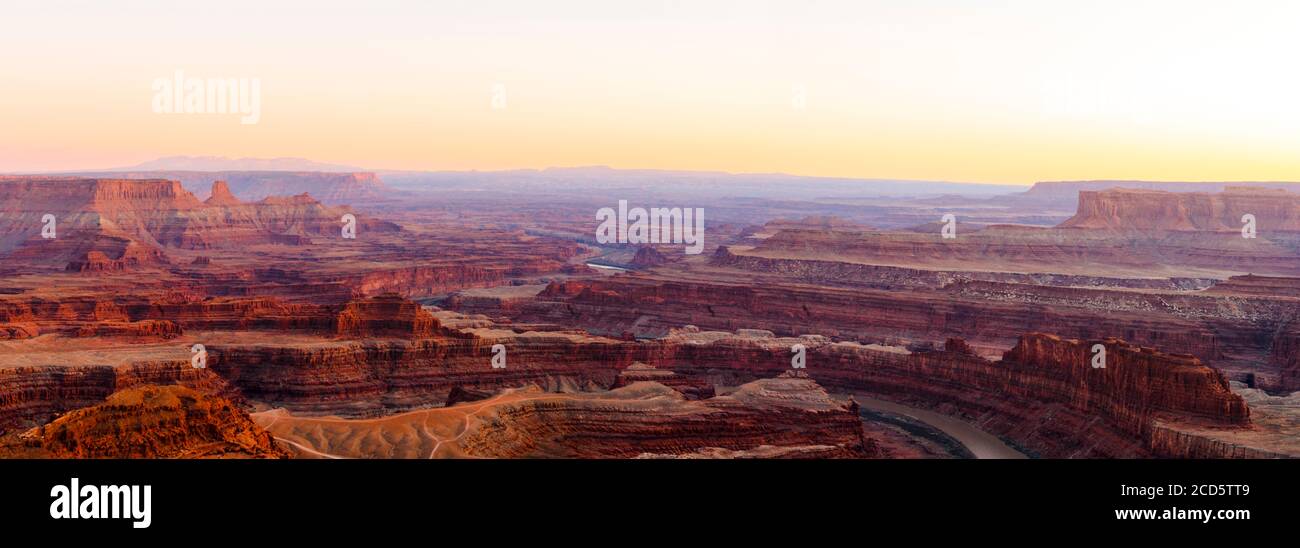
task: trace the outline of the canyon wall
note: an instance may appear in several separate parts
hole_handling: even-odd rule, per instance
[[[864,458],[884,456],[873,440],[865,437],[856,406],[835,401],[812,380],[804,378],[771,378],[748,383],[731,394],[693,402],[682,401],[681,396],[657,383],[641,382],[595,397],[527,401],[491,408],[494,420],[481,421],[457,441],[468,455],[512,458],[525,457],[602,458],[721,456],[736,457],[753,456],[797,458]],[[650,399],[658,399],[649,410],[644,408]]]
[[[614,335],[629,331],[641,336],[659,336],[680,325],[696,325],[704,329],[727,330],[756,327],[785,335],[817,333],[838,339],[903,344],[919,341],[941,341],[954,332],[982,348],[1004,348],[1015,342],[1017,334],[1027,330],[1060,333],[1067,336],[1093,338],[1117,336],[1140,343],[1179,349],[1211,360],[1221,357],[1226,350],[1217,333],[1202,319],[1179,317],[1140,303],[1092,309],[1039,297],[1046,288],[1008,284],[995,286],[1002,292],[1027,291],[1035,298],[997,299],[975,294],[975,288],[958,284],[941,291],[895,291],[814,287],[787,282],[744,285],[738,283],[667,279],[624,275],[612,278],[553,283],[532,303],[516,304],[511,317],[521,321],[548,322],[582,327],[596,333]],[[1139,292],[1114,293],[1115,300],[1145,299]],[[1075,296],[1096,297],[1085,290],[1064,289]],[[1250,329],[1252,324],[1242,322],[1236,329]],[[987,286],[980,293],[992,292]]]
[[[724,339],[722,344],[690,346],[680,370],[699,376],[735,374],[735,369],[778,371],[789,366],[791,344],[807,346],[807,372],[822,385],[841,391],[859,391],[962,417],[1036,455],[1054,457],[1134,457],[1160,455],[1163,448],[1147,444],[1158,421],[1216,425],[1228,429],[1250,428],[1249,409],[1242,399],[1230,391],[1223,375],[1190,357],[1162,353],[1111,339],[1089,341],[1069,340],[1043,334],[1027,334],[997,362],[978,356],[960,339],[950,339],[942,350],[910,352],[900,348],[827,342],[814,336],[766,340]],[[1106,368],[1093,369],[1089,361],[1091,344],[1103,344],[1108,350]]]
[[[231,401],[176,385],[135,387],[114,393],[102,403],[76,410],[20,436],[22,447],[0,447],[1,452],[23,451],[49,458],[282,458],[288,455],[276,447],[270,434],[255,424],[246,413]]]
[[[1063,457],[1148,456],[1174,450],[1199,454],[1211,450],[1156,433],[1155,425],[1210,424],[1226,429],[1250,427],[1248,406],[1228,389],[1224,376],[1191,356],[1164,353],[1112,339],[1072,340],[1041,334],[1023,335],[998,361],[982,357],[963,341],[950,339],[942,350],[910,351],[899,347],[834,342],[822,335],[780,338],[766,331],[710,332],[693,328],[673,330],[661,339],[643,340],[605,338],[572,331],[513,331],[488,321],[443,312],[431,313],[397,296],[387,295],[336,306],[288,306],[270,301],[226,305],[222,320],[203,327],[266,325],[278,333],[292,325],[300,335],[266,338],[251,330],[248,336],[207,342],[208,368],[199,370],[180,360],[112,367],[38,367],[1,369],[0,424],[20,425],[100,402],[121,388],[146,384],[186,384],[206,393],[232,395],[308,415],[379,416],[447,401],[453,392],[471,393],[534,385],[550,391],[602,390],[662,378],[684,395],[715,384],[736,385],[789,372],[792,345],[806,346],[808,375],[820,384],[842,392],[862,392],[963,417],[1037,455]],[[122,307],[104,306],[80,311],[110,321],[129,316]],[[1104,369],[1089,366],[1091,344],[1103,344],[1108,351]],[[493,367],[494,345],[506,348],[505,368]],[[274,312],[258,321],[246,321],[251,310]],[[1245,454],[1247,447],[1228,444],[1225,455]],[[559,283],[552,292],[573,291],[573,285]],[[202,312],[203,302],[178,305]]]
[[[1284,189],[1229,186],[1219,193],[1191,192],[1187,193],[1152,190],[1114,189],[1098,191],[1080,191],[1077,215],[1060,224],[1059,228],[1130,230],[1164,230],[1183,231],[1240,232],[1243,226],[1242,217],[1245,213],[1255,215],[1259,231],[1300,231],[1300,195]]]
[[[100,178],[143,179],[164,179],[177,181],[196,194],[202,195],[213,180],[221,180],[226,182],[231,193],[243,200],[252,201],[260,200],[269,196],[281,196],[308,193],[319,198],[325,203],[331,205],[352,204],[369,201],[392,200],[392,192],[375,173],[365,172],[267,171],[209,171],[159,170],[153,171],[92,172],[75,174],[82,177]]]
[[[103,179],[0,178],[0,254],[14,252],[15,259],[56,263],[74,271],[116,269],[166,262],[159,248],[167,247],[191,250],[264,244],[306,245],[314,238],[341,238],[341,218],[349,209],[326,206],[305,194],[285,198],[269,197],[254,203],[242,203],[229,197],[223,182],[216,183],[218,200],[202,203],[176,181]],[[396,224],[357,215],[358,233],[400,231]],[[49,215],[53,217],[56,238],[48,239],[41,236]]]
[[[100,403],[119,390],[145,385],[182,384],[200,391],[241,400],[237,390],[209,370],[193,368],[188,360],[149,361],[117,366],[64,366],[56,365],[0,368],[0,433],[47,422],[64,413]]]

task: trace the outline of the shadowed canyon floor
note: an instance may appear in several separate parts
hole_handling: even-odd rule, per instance
[[[588,192],[519,195],[403,190],[402,200],[385,200],[385,183],[367,174],[220,173],[203,201],[189,191],[206,183],[202,173],[185,172],[176,179],[0,176],[0,430],[4,455],[61,457],[558,458],[760,458],[1279,457],[1300,455],[1300,409],[1294,401],[1300,386],[1300,198],[1286,190],[1228,185],[1205,192],[1089,187],[1081,191],[1074,216],[1061,215],[1059,199],[987,198],[985,221],[957,225],[956,238],[943,238],[940,212],[971,200],[948,197],[884,199],[888,205],[700,198],[718,209],[701,255],[685,255],[680,245],[605,245],[594,240],[593,210],[610,204]],[[1257,218],[1257,238],[1243,238],[1239,219],[1248,212]],[[312,197],[313,184],[329,190],[326,204]],[[58,232],[46,237],[47,214]]]

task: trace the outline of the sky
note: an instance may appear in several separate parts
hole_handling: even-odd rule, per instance
[[[0,171],[74,170],[125,166],[164,156],[297,157],[376,169],[485,170],[584,165],[1028,184],[1040,180],[1089,179],[1216,180],[1300,180],[1300,2],[867,0],[715,1],[320,1],[223,0],[219,2],[0,0],[5,26],[0,43]],[[242,124],[240,114],[159,113],[156,80],[171,80],[177,71],[196,79],[257,79],[261,103],[256,123]]]

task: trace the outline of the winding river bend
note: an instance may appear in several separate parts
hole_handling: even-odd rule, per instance
[[[920,409],[885,400],[878,399],[862,393],[856,393],[852,395],[862,408],[874,411],[906,416],[934,427],[963,445],[978,459],[1024,459],[1029,457],[1008,445],[1000,439],[965,422],[936,412]]]

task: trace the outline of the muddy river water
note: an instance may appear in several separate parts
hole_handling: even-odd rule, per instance
[[[1025,459],[1027,456],[1008,445],[996,436],[983,431],[964,421],[935,412],[916,408],[858,393],[854,394],[854,398],[862,408],[880,412],[906,416],[927,424],[941,431],[966,446],[977,459]]]

